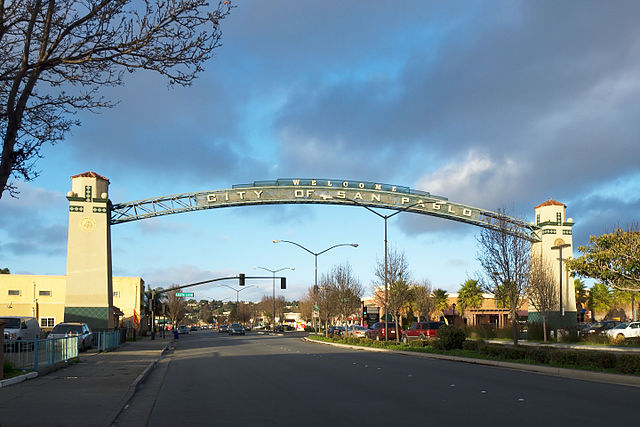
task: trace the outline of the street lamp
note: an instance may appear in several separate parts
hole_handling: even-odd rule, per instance
[[[565,315],[563,304],[562,279],[563,274],[562,267],[563,257],[562,253],[562,249],[571,246],[570,244],[562,243],[551,247],[552,250],[559,250],[560,276],[559,280],[560,302],[560,308],[561,316]]]
[[[335,248],[343,246],[350,246],[356,248],[359,246],[357,243],[343,243],[334,245],[330,247],[319,252],[314,252],[305,247],[298,243],[292,241],[286,240],[280,240],[274,239],[272,243],[278,243],[282,242],[292,244],[306,251],[314,256],[314,297],[318,289],[317,280],[317,258],[318,256]],[[316,333],[318,333],[318,325],[316,321]],[[315,300],[314,303],[315,306]]]
[[[252,268],[255,269],[260,269],[271,272],[273,276],[273,327],[272,331],[275,332],[275,325],[276,311],[275,288],[275,274],[278,272],[289,269],[291,270],[295,270],[295,268],[293,267],[285,267],[275,270],[270,269],[265,267],[256,266]]]
[[[237,289],[227,285],[226,285],[223,284],[218,286],[223,286],[233,290],[237,293],[236,304],[239,304],[239,292],[240,292],[247,289],[251,287],[255,287],[254,285],[250,285],[245,287],[241,289]]]
[[[415,206],[424,204],[424,202],[417,202],[407,206],[389,215],[383,215],[368,206],[351,199],[347,200],[368,210],[378,216],[384,219],[384,270],[385,276],[384,280],[385,288],[384,306],[385,326],[385,341],[388,341],[388,252],[387,247],[388,243],[387,234],[387,220],[390,218]]]

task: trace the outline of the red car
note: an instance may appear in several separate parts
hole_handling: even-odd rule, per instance
[[[414,322],[409,329],[405,330],[402,335],[402,341],[406,343],[411,340],[435,338],[437,334],[437,329],[445,323],[441,322]]]
[[[367,338],[374,339],[380,341],[385,339],[385,322],[376,322],[366,331],[365,335]],[[388,329],[387,336],[388,340],[395,340],[396,336],[395,323],[391,322],[388,322]],[[399,333],[402,337],[402,330],[403,329],[399,328]]]

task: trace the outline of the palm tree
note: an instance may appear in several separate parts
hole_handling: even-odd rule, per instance
[[[481,307],[483,302],[483,292],[479,281],[472,279],[467,279],[461,286],[458,295],[457,307],[462,317],[464,317],[464,311],[468,308],[477,309]]]
[[[442,311],[448,307],[448,295],[446,291],[442,289],[438,289],[434,290],[433,294],[435,301],[435,309],[441,311]],[[444,315],[444,313],[442,313],[444,318],[447,319]]]

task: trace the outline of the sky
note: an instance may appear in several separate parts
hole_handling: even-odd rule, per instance
[[[113,203],[229,187],[233,185],[280,178],[318,178],[345,179],[401,185],[448,197],[452,201],[490,210],[503,209],[532,222],[535,206],[551,198],[567,205],[567,216],[574,219],[574,247],[585,244],[589,237],[638,220],[640,209],[640,40],[640,1],[406,1],[402,2],[239,0],[223,26],[222,44],[192,87],[168,87],[165,79],[146,71],[127,75],[125,86],[105,89],[103,95],[121,102],[113,109],[77,115],[83,125],[72,130],[61,144],[46,146],[36,166],[42,174],[30,183],[17,182],[20,197],[0,199],[0,265],[17,274],[65,274],[70,176],[93,170],[111,180],[109,196]],[[273,244],[272,239],[293,240],[317,253],[338,243],[358,243],[359,247],[339,247],[318,257],[319,275],[339,264],[349,263],[368,295],[372,293],[375,266],[384,258],[384,221],[362,208],[318,205],[274,205],[207,210],[119,224],[112,227],[113,275],[141,276],[150,287],[190,283],[244,272],[247,276],[271,274],[252,267],[287,268],[288,290],[276,292],[290,300],[300,298],[313,283],[313,256],[291,244]],[[389,245],[405,254],[414,280],[429,280],[434,287],[456,292],[465,279],[479,276],[477,227],[405,212],[389,220]],[[239,299],[256,301],[272,292],[271,280],[249,280]],[[207,285],[193,288],[196,298],[236,299],[236,292],[223,286]]]

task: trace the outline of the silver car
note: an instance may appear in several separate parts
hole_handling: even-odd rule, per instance
[[[93,336],[91,331],[86,323],[58,323],[48,335],[48,338],[63,338],[73,336],[78,336],[78,347],[79,351],[84,351],[92,347],[93,341]]]

